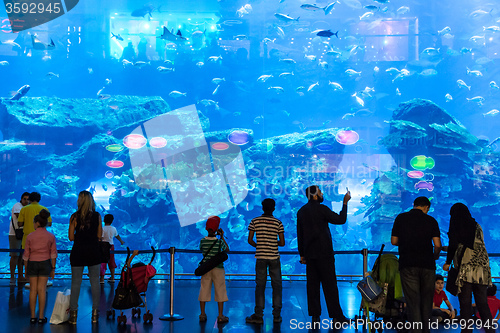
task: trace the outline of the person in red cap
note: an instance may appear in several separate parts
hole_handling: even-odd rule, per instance
[[[223,315],[223,310],[224,302],[228,301],[225,282],[225,271],[222,263],[202,276],[199,297],[201,313],[199,316],[199,322],[207,322],[207,317],[205,310],[206,302],[211,300],[211,285],[214,284],[215,301],[218,302],[218,310],[219,314],[217,318],[217,323],[225,323],[229,321],[229,318]],[[200,241],[200,249],[204,256],[202,263],[208,260],[214,256],[220,251],[229,251],[229,247],[224,238],[224,234],[223,230],[219,228],[220,218],[216,216],[212,216],[207,220],[206,229],[209,234]],[[216,235],[220,235],[220,239],[217,239]]]

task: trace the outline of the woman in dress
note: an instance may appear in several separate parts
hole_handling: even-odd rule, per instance
[[[72,276],[70,303],[70,324],[76,324],[77,320],[78,301],[82,279],[84,267],[88,267],[89,278],[91,286],[92,300],[92,323],[98,322],[100,295],[100,286],[99,279],[101,260],[101,255],[99,243],[102,235],[101,215],[95,211],[95,203],[91,193],[87,191],[83,191],[79,193],[77,202],[78,210],[70,217],[69,236],[69,240],[74,242],[70,256],[70,260]]]
[[[492,317],[487,302],[487,287],[492,284],[491,274],[488,254],[485,247],[483,233],[481,226],[472,217],[467,206],[461,203],[457,203],[452,206],[450,211],[449,240],[449,244],[446,261],[442,270],[449,271],[450,265],[453,261],[455,267],[458,267],[458,276],[455,282],[458,287],[458,295],[460,306],[460,319],[465,321],[467,327],[463,328],[461,332],[472,332],[472,325],[469,325],[473,314],[472,305],[472,294],[474,294],[474,298],[486,332],[495,332],[492,328]]]

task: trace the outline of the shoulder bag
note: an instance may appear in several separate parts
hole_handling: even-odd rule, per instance
[[[201,276],[205,274],[214,268],[228,259],[228,255],[225,251],[221,251],[221,244],[219,244],[219,250],[217,254],[209,259],[203,262],[203,258],[202,260],[197,268],[194,273],[197,276]],[[217,241],[221,242],[221,240],[216,240],[204,255],[204,259],[206,257]]]
[[[17,240],[22,240],[24,235],[24,233],[23,228],[15,228],[12,217],[11,219],[11,221],[15,234],[15,236]]]

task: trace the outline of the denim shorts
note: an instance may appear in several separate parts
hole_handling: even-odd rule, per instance
[[[52,270],[52,264],[50,259],[43,261],[28,261],[28,265],[26,270],[26,274],[30,277],[34,277],[38,276],[47,277],[49,276]]]

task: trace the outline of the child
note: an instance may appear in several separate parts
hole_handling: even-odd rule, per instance
[[[487,302],[493,319],[496,321],[500,318],[500,301],[495,295],[497,291],[497,287],[494,283],[492,286],[488,286],[487,291]],[[474,303],[473,306],[475,309],[476,314],[477,318],[481,318],[478,312],[476,312],[476,306]]]
[[[225,273],[222,262],[221,264],[202,276],[199,297],[201,313],[199,316],[199,322],[207,322],[207,317],[205,310],[206,302],[211,300],[211,286],[213,281],[214,287],[215,301],[218,302],[218,313],[217,321],[219,324],[228,322],[229,318],[223,315],[223,308],[224,302],[228,301],[225,282]],[[227,243],[224,239],[224,233],[222,229],[219,230],[220,218],[216,216],[212,216],[207,220],[206,229],[210,235],[200,240],[200,249],[204,256],[203,262],[216,255],[220,251],[229,251],[229,247]],[[220,240],[216,239],[216,235],[220,235]]]
[[[49,275],[54,279],[55,271],[55,267],[57,255],[55,236],[47,231],[46,228],[50,214],[47,210],[43,209],[34,218],[33,224],[35,231],[31,233],[26,237],[25,250],[23,254],[23,258],[25,265],[26,276],[29,276],[30,288],[29,302],[31,314],[30,324],[37,324],[37,318],[35,317],[36,305],[36,300],[38,295],[39,309],[38,325],[42,325],[46,323],[48,319],[44,316],[46,301],[46,288]]]
[[[455,319],[455,311],[453,307],[449,301],[444,290],[443,291],[444,285],[444,279],[442,275],[436,275],[435,286],[435,290],[433,300],[433,305],[432,316],[437,317],[438,323],[445,319]],[[444,301],[448,308],[449,309],[442,308],[440,307],[443,301]]]
[[[102,231],[102,241],[111,244],[110,251],[114,251],[113,238],[115,237],[123,246],[124,242],[118,234],[117,229],[111,225],[115,217],[111,214],[106,214],[104,217],[104,221],[105,225]],[[104,285],[104,278],[107,264],[109,265],[110,273],[111,273],[110,278],[107,282],[114,283],[115,281],[114,279],[115,269],[117,266],[114,257],[114,253],[110,253],[109,259],[108,263],[102,263],[100,273],[100,283]]]

